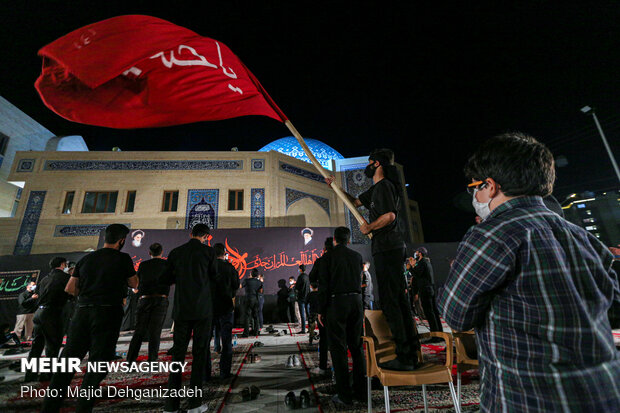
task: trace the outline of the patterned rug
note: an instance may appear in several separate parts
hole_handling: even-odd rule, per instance
[[[134,373],[108,373],[101,387],[110,386],[119,388],[142,389],[167,388],[168,374]],[[38,412],[41,407],[42,398],[25,396],[21,397],[20,392],[23,382],[0,383],[0,412]],[[162,411],[164,402],[164,398],[144,398],[140,400],[125,398],[110,398],[99,400],[94,408],[95,412],[129,412]],[[219,354],[212,352],[212,379],[203,386],[204,401],[209,404],[209,411],[217,411],[220,407],[231,386],[235,376],[225,380],[219,379]],[[233,359],[231,372],[236,375],[246,355],[251,348],[251,344],[238,344],[234,349]],[[191,374],[192,356],[190,347],[185,360],[188,364],[183,375],[183,384],[188,385]],[[62,412],[74,411],[76,404],[76,399],[66,398]],[[72,387],[80,387],[83,377],[83,373],[77,373],[71,383]],[[46,389],[49,382],[42,383],[35,382],[27,384],[35,389]],[[164,351],[159,353],[159,361],[171,361],[171,357]],[[146,349],[141,351],[137,361],[139,362],[147,359]],[[186,408],[184,400],[180,408]],[[85,367],[85,361],[81,367]],[[104,394],[108,393],[104,389]]]
[[[319,404],[320,411],[327,412],[343,411],[352,412],[367,412],[367,404],[356,403],[349,408],[345,409],[335,406],[330,399],[336,392],[334,383],[331,378],[312,374],[311,369],[318,367],[319,359],[317,345],[310,346],[307,342],[298,344]],[[390,387],[390,407],[392,412],[424,412],[424,407],[421,387]],[[479,375],[477,370],[471,370],[462,374],[461,399],[462,412],[479,412]],[[441,384],[439,385],[427,385],[427,397],[430,412],[439,412],[443,413],[454,411],[454,407],[448,385]],[[446,346],[422,345],[425,360],[445,363],[445,355],[442,351]],[[382,386],[379,390],[372,390],[372,406],[374,411],[384,411],[384,400]],[[456,370],[454,370],[454,381],[456,390]]]

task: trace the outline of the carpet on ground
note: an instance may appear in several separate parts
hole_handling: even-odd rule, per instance
[[[421,386],[389,387],[390,399],[390,407],[392,412],[424,412],[424,407]],[[357,402],[349,408],[336,407],[331,400],[332,396],[336,393],[335,385],[331,377],[317,375],[310,373],[310,379],[318,396],[318,401],[324,411],[337,411],[358,412],[362,413],[367,411],[367,405]],[[479,411],[479,375],[478,370],[471,370],[462,374],[461,403],[463,413]],[[427,398],[430,412],[439,412],[444,413],[455,410],[453,404],[448,385],[443,383],[436,385],[427,385]],[[318,366],[319,360],[318,348],[317,343],[311,346],[306,342],[299,342],[304,361],[309,371]],[[445,345],[422,344],[422,349],[425,361],[445,363]],[[373,410],[384,411],[384,403],[383,388],[372,391],[372,404]],[[456,390],[456,367],[453,371],[455,387]]]

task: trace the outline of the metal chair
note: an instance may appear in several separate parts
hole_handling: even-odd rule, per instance
[[[413,371],[393,371],[380,368],[378,364],[387,361],[396,357],[394,343],[387,339],[392,337],[388,324],[381,310],[365,310],[366,324],[366,335],[362,338],[366,346],[368,407],[368,413],[372,413],[371,394],[371,377],[378,377],[384,388],[385,412],[390,413],[389,386],[422,386],[425,413],[429,411],[426,390],[426,384],[432,384],[447,383],[452,397],[456,412],[460,413],[460,407],[457,400],[451,373],[453,361],[453,344],[451,335],[443,332],[432,332],[419,335],[421,339],[429,337],[441,337],[446,343],[446,364],[424,363],[421,351],[418,351],[418,357],[423,366]]]

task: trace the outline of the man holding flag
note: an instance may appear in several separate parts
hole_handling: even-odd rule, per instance
[[[347,194],[351,202],[357,207],[365,206],[370,212],[370,223],[360,224],[360,229],[363,234],[372,234],[372,252],[376,270],[381,308],[386,317],[395,341],[397,358],[380,365],[380,367],[390,370],[407,371],[413,370],[418,366],[417,354],[420,344],[415,328],[406,293],[407,288],[403,273],[403,265],[405,254],[404,236],[399,224],[399,210],[402,202],[398,193],[399,181],[398,172],[393,164],[394,153],[388,149],[376,149],[369,155],[369,163],[365,170],[365,175],[373,180],[373,186],[357,198]],[[330,186],[335,178],[331,177],[325,180]]]

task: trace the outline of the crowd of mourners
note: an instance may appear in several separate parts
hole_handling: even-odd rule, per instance
[[[358,197],[346,194],[355,207],[366,207],[370,218],[359,226],[362,234],[372,236],[371,259],[350,248],[351,232],[347,227],[337,227],[309,272],[300,264],[297,277],[278,281],[277,310],[280,321],[301,326],[297,333],[306,334],[311,345],[318,339],[320,354],[318,373],[329,373],[329,351],[336,387],[333,403],[344,406],[367,398],[363,342],[364,310],[382,310],[391,331],[396,357],[378,366],[383,370],[414,371],[421,367],[420,344],[414,316],[427,320],[430,331],[443,331],[442,318],[453,331],[474,330],[480,366],[480,407],[483,412],[616,412],[620,405],[620,359],[611,330],[620,327],[620,289],[618,279],[619,249],[605,247],[596,237],[568,221],[547,204],[556,178],[552,153],[536,139],[520,133],[509,133],[489,139],[470,157],[464,169],[477,218],[460,243],[445,283],[437,289],[429,252],[424,246],[407,255],[401,212],[400,176],[391,149],[378,149],[371,152],[365,174],[374,184]],[[34,338],[29,358],[40,357],[45,346],[46,357],[84,357],[88,352],[90,361],[112,361],[123,317],[123,301],[129,286],[138,298],[134,334],[126,357],[128,362],[136,362],[142,341],[149,341],[148,361],[157,360],[162,327],[167,311],[170,286],[175,285],[172,314],[174,329],[172,361],[183,361],[193,337],[190,387],[200,387],[211,375],[210,341],[215,336],[215,349],[220,352],[220,376],[229,378],[232,359],[232,329],[240,307],[235,298],[238,288],[244,288],[245,336],[258,335],[263,327],[263,275],[255,268],[242,284],[222,244],[206,245],[209,229],[205,224],[194,225],[188,242],[171,250],[164,261],[161,244],[150,245],[151,259],[140,264],[137,274],[129,254],[121,253],[129,228],[114,223],[106,228],[104,246],[74,264],[59,256],[51,261],[52,272],[35,287],[32,283],[19,297],[19,313],[14,333]],[[54,373],[49,386],[63,396],[45,398],[42,412],[58,412],[74,373]],[[105,374],[86,372],[82,388],[97,388]],[[182,373],[170,373],[168,386],[171,390],[181,388]],[[204,411],[203,400],[199,396],[189,399],[190,412]],[[179,411],[180,399],[166,398],[164,411]],[[79,411],[91,411],[96,400],[79,398]],[[37,380],[37,374],[28,372],[25,380]],[[72,299],[72,311],[62,311]],[[59,356],[66,329],[67,342]]]

